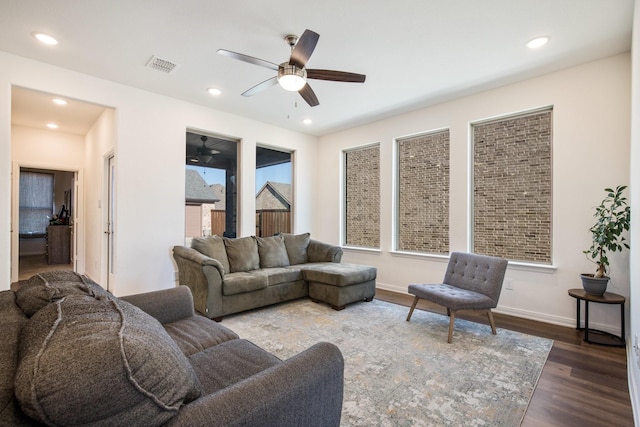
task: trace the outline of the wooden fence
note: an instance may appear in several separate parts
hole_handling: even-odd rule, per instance
[[[222,210],[211,210],[211,234],[216,235],[223,236],[226,228],[225,219],[226,215],[226,211]]]
[[[256,211],[256,231],[255,235],[259,237],[268,237],[280,232],[285,233],[291,233],[291,212],[282,210],[262,210],[260,211]]]
[[[256,231],[255,235],[259,237],[268,237],[280,232],[287,233],[291,233],[291,212],[282,210],[262,210],[256,212]],[[211,210],[211,234],[216,235],[223,236],[225,229],[225,218],[226,212],[221,210]]]

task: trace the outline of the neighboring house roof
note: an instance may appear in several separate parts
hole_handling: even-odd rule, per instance
[[[226,205],[225,186],[222,184],[211,184],[210,187],[218,201],[216,201],[215,206],[215,210],[225,210]]]
[[[291,184],[267,181],[256,195],[256,210],[275,209],[284,209],[289,210],[291,206],[292,192],[292,188]]]
[[[185,200],[189,203],[214,203],[220,201],[220,198],[216,197],[216,193],[212,189],[205,181],[199,173],[195,170],[186,169]]]

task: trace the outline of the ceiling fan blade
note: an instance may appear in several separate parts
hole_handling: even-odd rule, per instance
[[[319,34],[307,29],[298,40],[293,49],[290,59],[289,64],[297,66],[299,68],[303,68],[313,52],[319,39]]]
[[[319,102],[317,97],[314,92],[311,88],[309,84],[308,83],[301,89],[300,89],[298,93],[302,96],[303,99],[307,102],[309,106],[313,107],[319,105]]]
[[[249,97],[257,93],[267,89],[277,84],[278,84],[277,77],[273,76],[275,77],[273,77],[262,82],[254,86],[243,93],[242,92],[242,96]]]
[[[242,54],[230,51],[223,49],[219,49],[217,52],[222,55],[245,62],[264,67],[273,70],[278,71],[279,67],[278,65],[268,61]]]
[[[307,78],[323,80],[335,81],[342,82],[348,82],[365,83],[366,75],[354,73],[338,71],[331,70],[311,69],[307,69]]]

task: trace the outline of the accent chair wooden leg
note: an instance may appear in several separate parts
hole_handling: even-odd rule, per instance
[[[488,309],[487,311],[487,315],[491,326],[492,334],[495,335],[496,335],[496,329],[491,309]]]
[[[414,300],[411,307],[407,317],[406,320],[406,321],[410,321],[410,319],[415,308],[418,302],[419,298],[418,296],[415,296]]]
[[[448,338],[447,342],[450,343],[452,342],[452,338],[454,326],[455,316],[455,311],[453,310],[449,310],[450,322],[448,334]]]

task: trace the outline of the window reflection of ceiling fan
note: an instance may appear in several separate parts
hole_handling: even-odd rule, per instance
[[[313,52],[319,39],[319,34],[307,29],[300,38],[294,35],[288,35],[284,38],[291,47],[291,55],[289,61],[279,64],[219,48],[218,53],[235,59],[277,71],[277,75],[254,86],[241,94],[248,97],[279,83],[286,90],[299,92],[303,99],[312,107],[320,104],[314,92],[308,84],[307,79],[313,79],[345,82],[364,83],[366,76],[361,74],[330,70],[314,69],[306,69],[305,65]]]
[[[200,139],[202,142],[202,146],[197,148],[197,152],[187,155],[187,159],[190,163],[194,164],[209,165],[214,163],[213,158],[215,154],[219,154],[219,151],[208,147],[206,145],[208,138],[207,136],[201,136]]]

